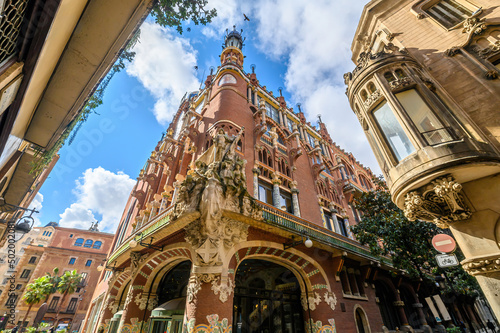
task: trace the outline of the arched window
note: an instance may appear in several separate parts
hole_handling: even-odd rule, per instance
[[[82,244],[83,246],[84,240],[83,238],[80,238],[76,239],[76,240],[74,244],[74,246],[80,246],[81,248]]]
[[[376,90],[376,88],[373,82],[370,82],[367,87],[370,92],[370,93],[374,93]]]
[[[91,248],[93,244],[93,241],[91,239],[87,239],[85,242],[84,247],[87,248]]]
[[[366,101],[368,97],[368,95],[366,91],[367,90],[362,89],[364,90],[361,90],[360,95],[363,101]]]
[[[395,80],[394,76],[393,76],[392,72],[387,72],[385,73],[384,74],[385,79],[386,79],[389,83]]]
[[[96,241],[93,246],[94,249],[100,249],[101,245],[102,247],[102,242],[100,241]]]
[[[406,77],[406,76],[401,69],[400,70],[399,68],[395,70],[396,77],[399,79]]]
[[[225,84],[236,84],[237,82],[236,78],[233,75],[229,74],[225,74],[219,81],[219,86],[221,86]]]

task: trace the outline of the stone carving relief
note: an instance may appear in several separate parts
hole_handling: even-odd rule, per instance
[[[337,303],[337,299],[335,293],[331,291],[327,291],[324,295],[325,302],[331,307],[332,311],[335,310],[336,305]]]
[[[400,49],[390,42],[389,44],[385,46],[383,51],[374,54],[371,51],[361,52],[356,62],[357,64],[356,68],[351,72],[344,74],[344,81],[347,86],[349,86],[353,78],[361,71],[369,65],[375,62],[390,56],[399,55],[408,55],[407,51],[404,49]]]
[[[390,87],[394,90],[402,88],[407,86],[413,83],[412,79],[409,77],[403,77],[390,82],[389,83]]]
[[[117,300],[111,301],[113,300],[109,300],[108,303],[108,308],[112,314],[115,314],[118,310],[119,305],[119,301]]]
[[[304,294],[301,298],[301,303],[304,310],[304,311],[308,311],[308,307],[311,311],[314,311],[321,301],[321,296],[316,292],[310,292],[307,297]]]
[[[262,212],[252,196],[248,193],[246,188],[245,167],[246,163],[235,150],[244,131],[243,127],[236,136],[229,138],[222,128],[218,130],[213,139],[214,144],[196,160],[194,172],[185,179],[180,185],[172,218],[176,219],[188,213],[199,212],[200,218],[186,227],[186,240],[197,250],[199,263],[195,264],[213,265],[218,263],[217,252],[232,246],[236,243],[246,240],[248,232],[248,225],[222,215],[224,211],[242,214],[253,219],[262,220]]]
[[[139,307],[140,310],[145,310],[146,306],[149,311],[153,310],[158,304],[158,299],[156,295],[152,294],[151,295],[147,293],[137,294],[134,300],[135,304]]]
[[[464,33],[478,35],[482,33],[486,28],[485,20],[484,18],[480,18],[476,17],[471,17],[466,19],[463,23],[463,27],[462,32]]]
[[[130,267],[131,271],[131,275],[133,276],[138,272],[139,266],[145,261],[145,257],[148,255],[141,255],[140,252],[134,251],[133,250],[130,254],[131,262]]]
[[[223,303],[224,303],[228,300],[230,295],[233,293],[234,287],[233,281],[230,278],[224,279],[219,276],[212,281],[212,286],[211,288],[215,295],[219,295],[219,300]]]
[[[190,277],[189,282],[187,288],[187,299],[189,303],[193,303],[196,300],[198,292],[201,290],[202,283],[208,283],[212,282],[217,279],[218,274],[212,273],[202,273],[200,274],[192,274]]]
[[[468,259],[463,262],[462,265],[465,271],[470,274],[473,275],[485,274],[495,272],[500,272],[500,255],[490,257],[484,258],[484,257],[476,259]]]
[[[363,103],[367,109],[380,99],[382,96],[379,90],[377,90],[368,96],[368,97]]]
[[[452,176],[448,175],[434,180],[430,184],[419,190],[410,192],[406,196],[404,214],[411,222],[417,219],[434,222],[439,228],[448,228],[450,223],[461,220],[469,219],[472,213],[465,203],[464,196],[460,193],[462,189],[462,185],[456,182]]]

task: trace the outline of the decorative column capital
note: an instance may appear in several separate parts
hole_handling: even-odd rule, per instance
[[[252,171],[254,174],[259,175],[261,174],[261,170],[256,166],[252,169]]]
[[[432,222],[441,228],[448,228],[450,223],[461,220],[465,220],[471,217],[472,213],[465,202],[463,195],[460,193],[462,189],[462,185],[456,182],[450,174],[436,179],[429,184],[415,191],[410,192],[406,195],[404,213],[407,218],[411,221],[418,219]]]
[[[466,272],[472,275],[476,275],[487,274],[495,272],[500,272],[500,253],[497,253],[496,255],[485,257],[467,259],[461,262],[463,267]]]

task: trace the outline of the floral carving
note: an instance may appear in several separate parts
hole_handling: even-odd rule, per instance
[[[464,27],[462,31],[464,33],[478,35],[482,33],[486,28],[485,19],[483,18],[481,19],[477,17],[471,17],[466,19],[463,23],[463,27]]]
[[[368,108],[380,99],[382,96],[379,90],[376,90],[370,95],[368,97],[364,102],[365,107]]]
[[[141,255],[140,252],[134,251],[133,250],[130,254],[131,262],[130,267],[132,276],[136,274],[138,271],[139,267],[145,260],[146,255]]]
[[[452,57],[460,53],[461,47],[452,47],[452,48],[445,50],[444,53],[447,57]]]
[[[336,310],[335,309],[337,302],[336,294],[330,291],[326,291],[324,295],[325,302],[330,306],[332,310]]]
[[[406,196],[404,214],[411,221],[419,219],[433,222],[441,228],[447,228],[449,224],[455,221],[464,220],[470,218],[471,212],[467,206],[461,193],[462,185],[454,181],[453,176],[446,176],[434,180],[422,190],[409,192]]]
[[[315,311],[317,304],[318,306],[321,301],[321,296],[316,292],[312,292],[307,295],[307,298],[304,294],[301,298],[301,303],[304,310],[305,311],[307,311],[309,306],[310,311]]]
[[[233,281],[229,278],[227,278],[227,282],[224,282],[222,278],[220,277],[216,277],[212,282],[212,286],[211,288],[215,295],[219,295],[219,300],[223,303],[224,303],[228,300],[229,296],[233,293],[234,287]]]
[[[404,78],[397,79],[393,81],[389,82],[390,88],[394,90],[399,89],[405,87],[409,85],[413,82],[410,77],[402,77]]]
[[[197,296],[197,293],[200,291],[201,287],[201,282],[198,278],[196,274],[190,277],[186,292],[187,296],[187,299],[188,303],[192,303],[196,300]]]

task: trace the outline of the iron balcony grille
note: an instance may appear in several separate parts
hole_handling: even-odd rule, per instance
[[[28,1],[26,0],[6,0],[4,6],[2,14],[1,12],[0,25],[0,64],[6,60],[17,52],[18,39],[21,32],[21,29]]]

